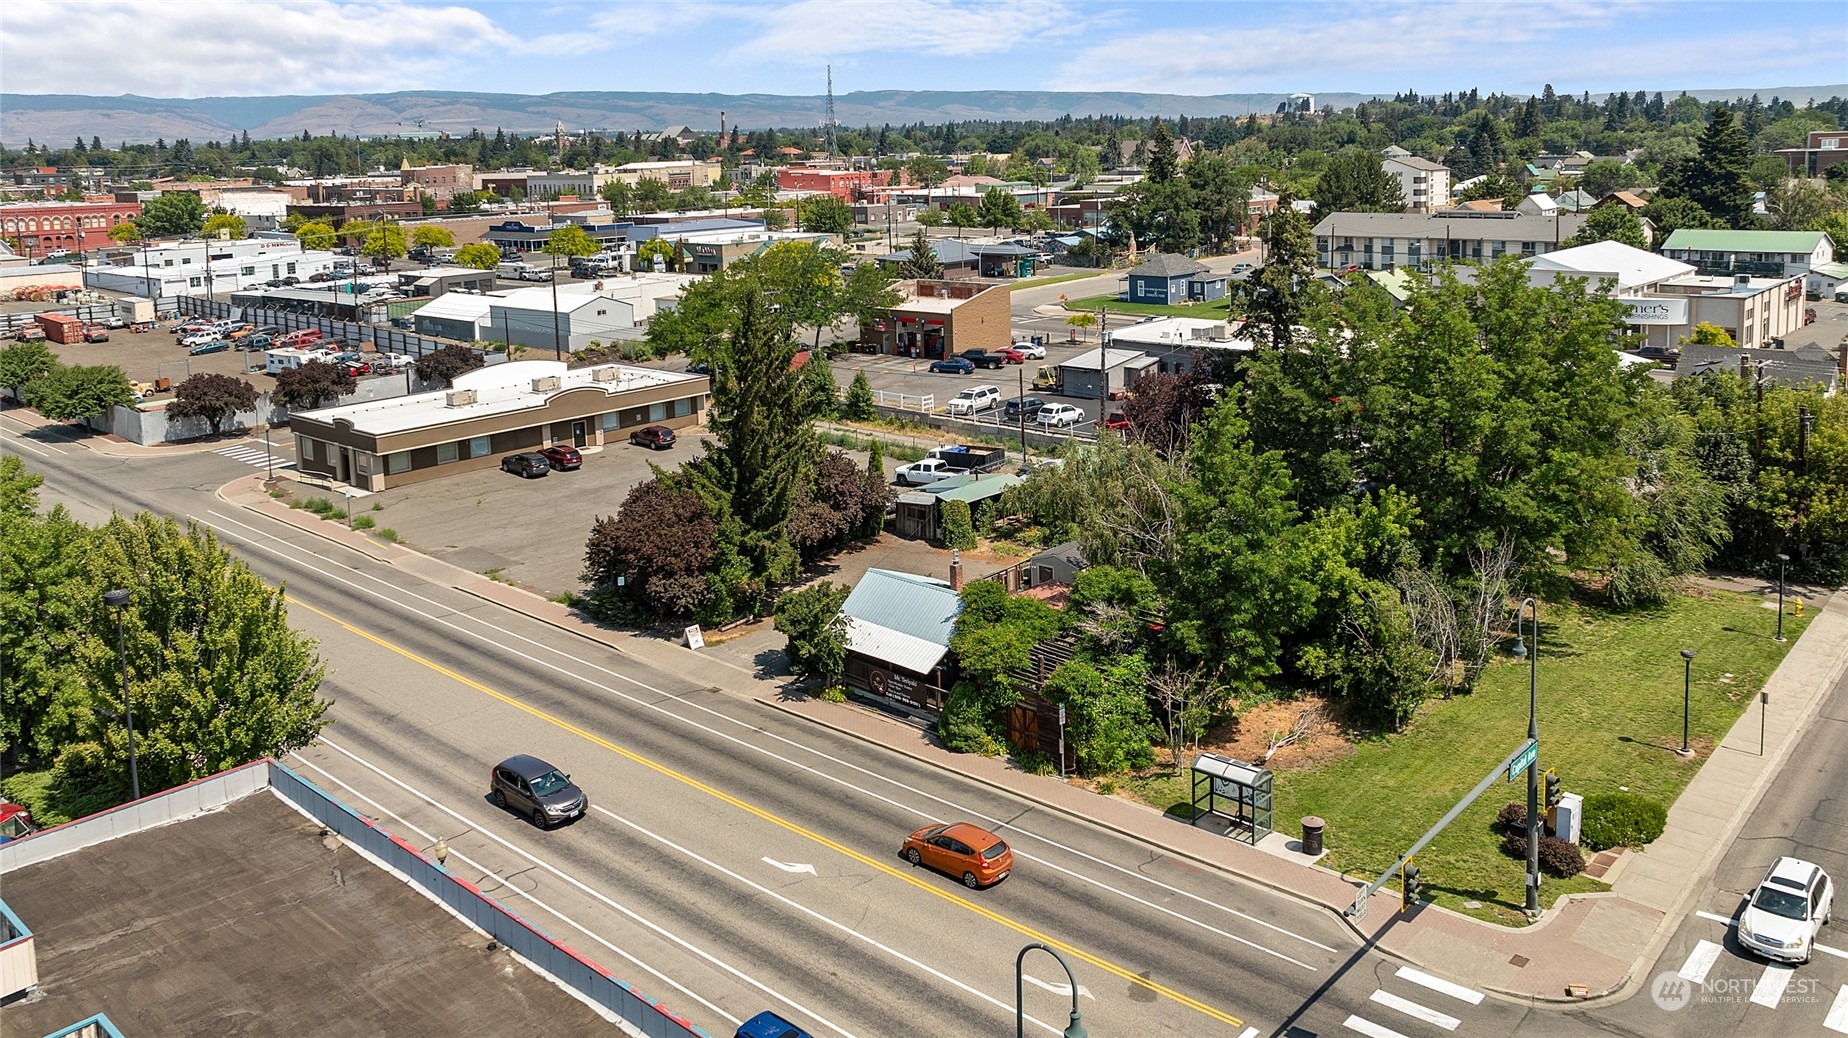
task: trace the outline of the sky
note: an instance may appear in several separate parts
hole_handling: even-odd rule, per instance
[[[651,0],[594,4],[437,0],[10,0],[0,18],[0,91],[168,97],[342,93],[432,89],[538,94],[575,89],[820,95],[831,63],[837,96],[856,90],[1107,90],[1189,94],[1479,90],[1530,93],[1551,82],[1562,92],[1825,85],[1848,81],[1848,6],[1837,0],[1606,3],[1523,0],[1244,3],[1114,0]]]

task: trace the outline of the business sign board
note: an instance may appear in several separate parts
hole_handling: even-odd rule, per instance
[[[1628,325],[1674,326],[1688,324],[1689,301],[1685,298],[1640,297],[1619,297],[1619,301],[1629,308]]]

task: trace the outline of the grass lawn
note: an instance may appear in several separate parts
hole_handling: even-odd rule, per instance
[[[1223,299],[1207,303],[1199,303],[1191,305],[1176,305],[1122,302],[1112,295],[1065,302],[1066,309],[1076,311],[1096,311],[1100,306],[1110,313],[1191,317],[1212,320],[1224,320],[1228,315],[1228,299]]]
[[[1539,766],[1557,769],[1563,790],[1588,795],[1624,788],[1672,804],[1713,747],[1747,708],[1810,618],[1785,617],[1787,644],[1772,641],[1777,616],[1757,596],[1699,590],[1657,610],[1615,615],[1576,604],[1541,604],[1538,679]],[[1275,829],[1295,834],[1302,816],[1317,815],[1327,820],[1328,867],[1371,880],[1526,738],[1529,664],[1504,653],[1491,662],[1474,693],[1428,704],[1404,733],[1358,741],[1349,755],[1309,770],[1275,773]],[[1501,854],[1489,824],[1504,803],[1525,800],[1525,782],[1493,786],[1417,856],[1425,885],[1439,905],[1505,924],[1522,926],[1524,863]],[[1158,778],[1123,783],[1131,792],[1157,807],[1186,806],[1185,779]],[[1691,761],[1678,758],[1682,720],[1683,647],[1695,650],[1690,718]],[[1605,886],[1586,877],[1558,880],[1543,876],[1542,901]]]

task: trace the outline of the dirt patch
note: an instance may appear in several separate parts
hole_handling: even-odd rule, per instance
[[[1240,711],[1236,718],[1209,729],[1201,741],[1200,750],[1254,763],[1261,762],[1273,738],[1288,734],[1299,717],[1307,711],[1318,711],[1323,719],[1300,738],[1280,748],[1265,766],[1273,770],[1310,770],[1341,759],[1353,752],[1353,744],[1344,736],[1336,714],[1320,696],[1306,696],[1295,700],[1269,702]]]

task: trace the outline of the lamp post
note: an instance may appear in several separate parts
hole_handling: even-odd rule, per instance
[[[1538,790],[1538,754],[1527,767],[1527,872],[1524,911],[1531,918],[1539,915],[1539,881],[1538,854],[1539,825]],[[1537,605],[1533,598],[1524,598],[1517,616],[1517,641],[1512,651],[1517,658],[1526,658],[1530,665],[1530,709],[1528,739],[1537,744],[1537,678],[1538,636]],[[1521,639],[1521,620],[1531,615],[1533,645],[1531,652]]]
[[[1683,740],[1680,749],[1676,751],[1679,756],[1686,758],[1693,756],[1689,744],[1689,711],[1691,687],[1691,664],[1696,654],[1692,649],[1683,649],[1679,652],[1684,661],[1684,711]]]
[[[118,651],[127,730],[132,801],[140,799],[132,710],[127,674],[123,612],[131,597],[129,590],[111,590],[104,593],[104,603],[114,613],[118,632]]]
[[[1782,621],[1784,610],[1785,586],[1785,568],[1789,558],[1788,554],[1780,553],[1775,556],[1780,566],[1778,597],[1778,606],[1777,629],[1773,640],[1784,643],[1785,639],[1782,633]]]
[[[1062,1033],[1063,1038],[1088,1038],[1088,1034],[1082,1025],[1078,1004],[1078,986],[1069,964],[1057,950],[1036,941],[1023,947],[1016,957],[1016,986],[1017,1038],[1024,1038],[1024,975],[1022,966],[1025,955],[1031,950],[1041,949],[1053,955],[1067,974],[1071,999],[1070,1022]]]

